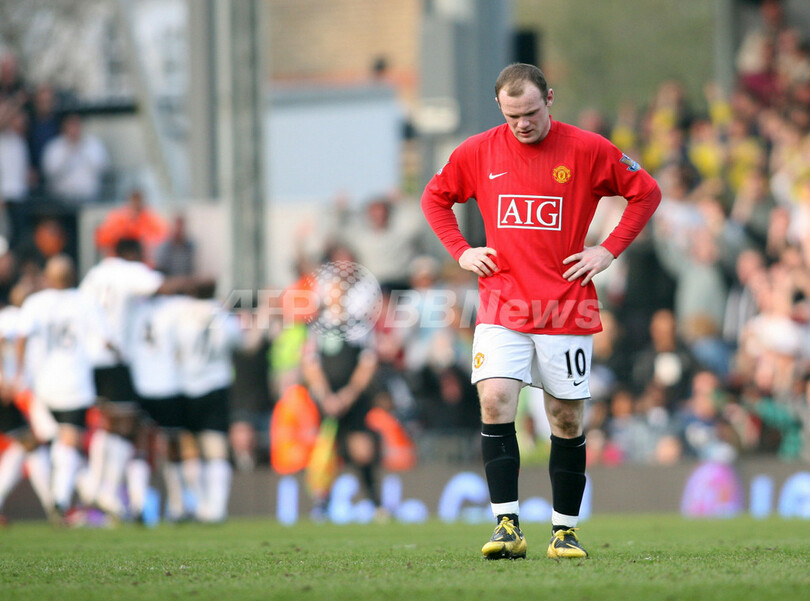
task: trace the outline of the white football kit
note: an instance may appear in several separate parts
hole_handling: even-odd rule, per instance
[[[242,332],[237,318],[223,309],[220,303],[215,300],[186,299],[179,312],[178,334],[181,378],[183,393],[190,397],[201,397],[213,391],[229,387],[233,382],[232,351],[242,343]]]
[[[15,344],[20,335],[20,308],[12,305],[0,309],[0,337],[2,344],[0,351],[2,357],[4,378],[12,379],[17,372],[17,362]],[[40,399],[33,397],[29,405],[26,417],[31,428],[38,440],[43,441],[51,440],[57,435],[58,426],[50,412]],[[25,360],[25,366],[23,370],[23,385],[27,388],[31,387],[33,370],[40,360],[42,353],[43,345],[41,340],[29,340],[26,347]]]
[[[129,339],[128,333],[131,304],[136,298],[154,295],[164,282],[164,275],[137,261],[130,261],[116,257],[107,257],[89,270],[79,287],[82,292],[89,295],[104,311],[111,333],[111,342],[121,354],[120,358],[100,344],[94,345],[94,358],[96,366],[110,366],[129,359],[126,344]]]
[[[180,309],[187,303],[183,297],[150,297],[138,299],[133,303],[129,331],[130,338],[128,343],[130,367],[134,387],[139,396],[151,399],[165,399],[181,394],[181,383],[178,353],[177,326],[181,318]]]
[[[8,379],[13,378],[17,371],[16,366],[16,355],[14,347],[14,342],[18,337],[19,308],[11,305],[0,309],[0,338],[2,341],[2,347],[0,347],[0,361],[2,361],[2,371],[4,378]]]
[[[41,344],[41,356],[33,367],[32,381],[34,394],[52,410],[63,411],[87,408],[95,402],[96,394],[90,352],[87,341],[91,336],[103,340],[108,339],[109,333],[100,308],[75,288],[66,290],[49,289],[37,292],[28,297],[21,307],[18,332],[29,340],[27,344]]]

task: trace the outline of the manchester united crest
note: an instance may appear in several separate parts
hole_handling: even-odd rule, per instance
[[[559,165],[552,170],[552,176],[555,181],[562,184],[567,183],[571,178],[571,170],[567,166],[563,165]]]
[[[473,366],[475,369],[479,369],[483,364],[485,360],[485,357],[483,353],[479,352],[475,354],[473,361]]]

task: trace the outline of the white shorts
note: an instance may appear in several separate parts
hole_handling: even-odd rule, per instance
[[[590,397],[589,381],[592,352],[592,335],[553,335],[522,333],[498,325],[478,324],[475,329],[473,347],[472,384],[491,378],[507,378],[521,381],[525,384],[543,389],[556,398],[567,400],[585,399]]]

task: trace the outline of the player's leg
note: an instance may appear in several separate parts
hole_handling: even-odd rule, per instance
[[[378,443],[373,433],[368,430],[357,429],[346,433],[344,443],[345,449],[342,453],[357,470],[360,476],[361,482],[366,491],[367,496],[379,511],[381,504],[378,479],[378,472],[380,459]]]
[[[586,483],[586,449],[583,423],[586,403],[590,395],[589,382],[592,342],[591,336],[536,336],[544,390],[545,407],[551,430],[551,445],[549,461],[549,472],[552,489],[552,536],[547,553],[549,557],[586,557],[587,553],[579,543],[575,531]]]
[[[52,468],[50,458],[50,449],[48,445],[41,445],[28,452],[25,461],[25,467],[29,481],[45,512],[51,522],[55,523],[58,518],[58,514],[55,508],[55,504],[51,490],[51,474]]]
[[[63,516],[71,506],[75,487],[76,477],[82,462],[81,445],[85,411],[81,410],[55,412],[55,416],[59,424],[59,434],[51,446],[52,481],[51,487],[55,508]]]
[[[201,452],[204,460],[203,483],[203,497],[204,501],[198,511],[198,516],[201,521],[210,522],[223,522],[227,516],[227,507],[230,494],[232,475],[232,468],[228,455],[228,442],[226,432],[221,430],[205,430],[198,437]]]
[[[140,430],[142,414],[133,385],[128,365],[118,364],[113,366],[97,368],[94,373],[97,394],[103,400],[101,407],[104,418],[102,424],[107,433],[102,438],[104,446],[103,458],[104,466],[99,470],[97,455],[91,452],[89,474],[102,474],[95,503],[112,517],[120,520],[126,512],[120,494],[120,489],[125,479],[131,494],[136,500],[145,497],[145,489],[148,484],[149,467],[145,460],[146,452],[137,445]],[[130,462],[135,462],[134,468],[128,473]],[[136,507],[132,513],[136,514],[140,511]],[[88,491],[94,487],[88,486]]]
[[[489,559],[526,557],[526,542],[519,528],[519,505],[518,482],[520,459],[515,426],[515,419],[519,392],[524,384],[518,380],[492,378],[477,383],[482,415],[481,441],[482,455],[490,497],[492,511],[498,524],[491,538],[482,549],[483,555]]]
[[[117,428],[114,432],[123,439],[118,443],[126,446],[129,458],[123,466],[122,479],[126,485],[128,504],[128,515],[137,521],[141,519],[151,474],[151,467],[148,461],[149,432],[145,426],[142,412],[137,402],[130,403],[116,403],[115,408],[121,410]]]
[[[580,508],[586,484],[586,448],[582,425],[586,400],[566,400],[558,399],[546,392],[545,396],[546,408],[551,426],[551,447],[549,459],[549,472],[552,489],[552,537],[548,550],[549,557],[586,557],[587,553],[579,543],[575,532],[578,522]]]
[[[203,459],[203,502],[197,513],[198,518],[207,522],[223,522],[226,518],[232,478],[232,468],[229,457],[229,450],[227,433],[229,424],[228,389],[220,389],[211,392],[197,402],[201,420],[198,441]]]
[[[126,482],[130,513],[133,519],[139,521],[143,519],[143,513],[151,475],[151,467],[143,454],[136,454],[126,467]]]
[[[481,449],[492,509],[497,525],[491,539],[482,549],[484,556],[491,559],[526,557],[526,542],[519,528],[519,508],[518,481],[520,458],[515,427],[518,399],[521,388],[531,381],[531,369],[535,353],[534,344],[527,335],[501,327],[480,324],[476,327],[473,348],[473,363],[472,382],[477,385],[481,411]]]
[[[180,425],[177,431],[177,441],[183,490],[184,513],[191,519],[196,519],[197,511],[203,500],[203,462],[197,436],[204,428],[200,411],[198,405],[200,399],[183,395],[179,397],[179,404]]]
[[[519,514],[518,493],[518,479],[520,460],[515,427],[515,420],[518,398],[523,383],[512,379],[493,378],[479,382],[477,386],[480,401],[482,418],[482,456],[491,499],[493,514],[498,522],[505,516],[517,523]]]
[[[149,411],[144,411],[144,404],[140,398],[138,402],[139,408],[138,421],[134,435],[135,454],[126,467],[126,480],[130,514],[137,521],[143,521],[143,515],[151,478],[152,470],[149,460],[150,454],[154,457],[157,428],[153,417]]]
[[[166,511],[167,519],[172,522],[182,521],[186,516],[184,500],[184,488],[181,467],[180,428],[166,428],[163,433],[166,440],[166,460],[161,468],[166,492]]]
[[[381,447],[379,435],[368,427],[366,421],[368,414],[372,407],[371,397],[362,392],[345,414],[338,419],[337,448],[339,455],[356,469],[368,497],[374,505],[379,519],[387,517],[381,507],[381,501],[378,478],[378,474],[381,458]]]
[[[22,478],[23,474],[23,467],[25,459],[25,450],[22,444],[12,437],[6,437],[0,432],[0,516],[2,516],[3,507],[8,496]]]
[[[88,506],[96,504],[102,482],[108,450],[107,432],[106,428],[101,427],[92,432],[89,443],[87,467],[79,474],[77,482],[77,491],[82,502]]]
[[[107,402],[102,405],[102,411],[105,415],[105,421],[108,425],[107,433],[105,437],[104,460],[101,482],[96,500],[96,504],[109,515],[117,520],[123,518],[126,512],[120,493],[122,485],[124,484],[127,467],[136,455],[136,447],[132,440],[135,434],[139,420],[139,408],[132,402]]]
[[[180,469],[182,476],[184,495],[184,504],[190,515],[195,516],[203,501],[203,462],[197,437],[191,425],[188,430],[183,430],[178,437],[181,461]]]
[[[23,406],[28,410],[23,411],[28,422],[29,427],[21,440],[26,449],[25,469],[30,484],[41,504],[50,522],[55,525],[62,525],[62,517],[56,509],[51,487],[52,479],[51,446],[59,434],[59,425],[54,417],[53,412],[40,399],[36,398],[29,389],[18,394],[14,403]]]
[[[7,497],[22,478],[23,472],[22,470],[25,458],[25,449],[19,437],[27,427],[23,414],[15,404],[7,403],[4,397],[0,402],[0,526],[5,520],[2,515],[2,510]]]
[[[140,404],[156,428],[152,442],[154,448],[153,455],[156,468],[162,475],[166,493],[166,518],[171,522],[178,522],[185,518],[185,507],[183,497],[183,485],[181,469],[180,434],[183,423],[182,418],[183,406],[181,396],[173,396],[159,399],[151,398],[139,398]]]
[[[105,486],[105,475],[108,469],[107,463],[113,457],[115,444],[111,430],[109,412],[106,407],[107,401],[111,394],[115,394],[114,371],[111,367],[95,367],[93,375],[98,399],[98,408],[100,419],[97,427],[93,432],[89,441],[87,467],[79,476],[77,484],[77,491],[82,502],[88,506],[98,506],[102,488]]]
[[[54,524],[61,524],[61,517],[55,510],[51,488],[51,471],[50,454],[48,446],[38,446],[37,440],[29,427],[24,425],[10,432],[5,439],[0,433],[0,515],[6,499],[8,495],[20,481],[26,471],[32,488],[40,501],[47,516]]]

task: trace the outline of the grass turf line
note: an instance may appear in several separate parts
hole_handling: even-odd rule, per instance
[[[573,600],[758,600],[803,598],[810,585],[810,521],[741,518],[709,521],[657,516],[599,516],[586,521],[579,533],[591,559],[557,561],[544,557],[550,533],[546,524],[524,524],[529,550],[527,560],[490,562],[481,558],[480,549],[495,526],[432,522],[421,525],[319,525],[303,522],[288,528],[268,519],[234,520],[220,526],[161,526],[151,531],[128,525],[114,530],[54,530],[43,523],[18,523],[0,532],[0,598],[5,600],[214,599],[219,601],[249,599],[293,600],[308,599],[353,600],[421,599],[452,600],[533,597]]]

